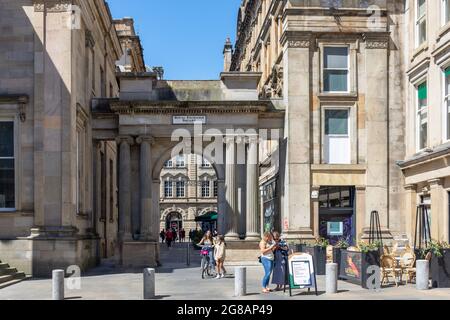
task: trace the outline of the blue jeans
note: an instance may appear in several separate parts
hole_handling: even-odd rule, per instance
[[[263,265],[265,273],[265,274],[262,281],[262,285],[263,289],[266,288],[268,288],[270,280],[271,275],[273,270],[274,261],[264,257],[261,257],[261,261]]]

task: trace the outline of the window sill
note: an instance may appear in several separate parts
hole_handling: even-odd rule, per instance
[[[425,41],[425,42],[415,49],[412,54],[411,62],[412,62],[423,52],[427,51],[429,47],[428,45],[428,41]]]
[[[330,100],[337,101],[335,100],[342,101],[357,101],[359,95],[355,92],[340,93],[334,92],[323,92],[317,95],[317,97],[322,101],[332,101]]]
[[[368,167],[364,164],[316,164],[311,166],[311,170],[314,171],[358,171],[365,172],[367,168]]]
[[[448,22],[443,26],[441,27],[438,33],[438,36],[437,41],[440,41],[441,38],[450,31],[450,22]]]

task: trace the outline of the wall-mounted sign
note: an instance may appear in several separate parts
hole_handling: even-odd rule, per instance
[[[176,125],[189,124],[193,124],[197,123],[206,124],[206,116],[182,116],[176,115],[178,116],[173,116],[173,124]]]
[[[313,190],[311,193],[311,198],[314,199],[319,199],[319,191],[317,190]]]

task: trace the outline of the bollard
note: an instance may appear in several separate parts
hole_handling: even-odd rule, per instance
[[[235,270],[235,297],[239,297],[247,295],[246,294],[246,268],[244,267],[236,267]]]
[[[326,294],[336,294],[338,290],[338,264],[334,263],[329,263],[327,264],[326,265]]]
[[[154,299],[155,297],[155,269],[147,268],[143,270],[143,288],[144,300]]]
[[[429,274],[430,268],[429,261],[427,260],[417,260],[416,263],[416,289],[419,290],[428,290],[429,288]]]
[[[64,270],[53,270],[52,273],[52,299],[55,300],[64,300],[64,279],[65,275]]]

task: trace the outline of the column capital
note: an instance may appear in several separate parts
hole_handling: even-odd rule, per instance
[[[408,184],[404,186],[404,189],[407,191],[417,191],[417,185],[415,184]]]
[[[129,136],[119,136],[116,138],[116,142],[119,144],[124,143],[129,143],[127,144],[132,145],[134,144],[134,140],[133,137]]]
[[[143,142],[147,142],[151,145],[153,145],[155,142],[155,140],[153,136],[146,135],[144,136],[140,136],[136,139],[136,143],[138,144],[142,144]]]
[[[439,186],[443,184],[443,179],[439,178],[435,179],[432,179],[427,181],[430,186],[430,187],[434,187]]]

